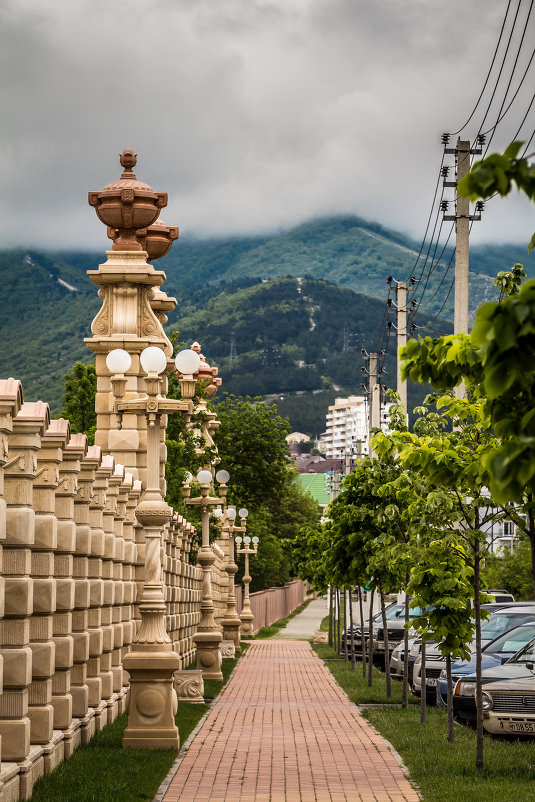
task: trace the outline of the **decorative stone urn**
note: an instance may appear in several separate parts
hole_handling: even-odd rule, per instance
[[[137,156],[132,149],[127,148],[120,155],[120,163],[124,169],[120,178],[104,187],[102,191],[89,191],[88,197],[89,204],[94,207],[98,217],[108,228],[108,235],[114,242],[111,250],[126,251],[142,251],[142,245],[136,235],[137,230],[149,228],[157,220],[161,209],[167,205],[168,195],[164,192],[154,192],[150,186],[138,180],[132,168],[136,165]]]
[[[169,252],[173,242],[179,237],[179,230],[177,226],[167,226],[161,219],[157,219],[151,226],[137,231],[136,236],[142,247],[147,253],[149,262],[162,257]]]

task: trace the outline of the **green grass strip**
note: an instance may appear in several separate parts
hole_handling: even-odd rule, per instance
[[[368,688],[366,679],[362,678],[362,666],[358,660],[355,671],[351,671],[350,662],[331,659],[337,654],[326,644],[313,644],[313,648],[320,657],[327,658],[326,666],[356,705],[376,704],[381,706],[361,709],[362,714],[395,748],[408,768],[411,780],[421,791],[424,802],[515,802],[519,800],[535,800],[535,745],[533,740],[501,739],[485,736],[483,772],[477,773],[475,766],[475,730],[459,724],[455,724],[455,742],[451,745],[447,740],[447,716],[444,708],[427,707],[426,725],[420,724],[419,698],[411,696],[409,709],[404,709],[391,703],[401,701],[401,682],[392,682],[393,699],[387,699],[384,674],[374,668],[372,689]]]
[[[483,772],[477,773],[475,766],[475,730],[460,724],[455,726],[455,740],[453,744],[448,743],[446,715],[443,708],[427,708],[426,725],[420,725],[419,710],[414,708],[406,710],[378,708],[364,710],[363,715],[397,750],[410,771],[410,778],[418,785],[426,802],[509,802],[535,799],[535,763],[533,742],[485,737]]]
[[[177,756],[177,750],[158,750],[124,749],[121,744],[127,723],[127,715],[123,714],[93,737],[88,745],[79,747],[69,759],[63,762],[50,774],[38,780],[34,787],[31,802],[138,802],[152,800]],[[179,702],[175,721],[179,729],[180,743],[184,744],[195,727],[209,709],[208,705]],[[213,701],[222,689],[236,665],[239,658],[222,660],[223,682],[205,681],[205,699]],[[248,647],[247,643],[242,644],[242,655]]]

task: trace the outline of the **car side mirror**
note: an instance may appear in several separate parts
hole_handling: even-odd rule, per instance
[[[533,672],[534,668],[534,663],[531,661],[527,662],[526,663],[526,667],[529,671]]]
[[[502,665],[508,661],[509,657],[505,656],[504,655],[501,659],[501,663]]]

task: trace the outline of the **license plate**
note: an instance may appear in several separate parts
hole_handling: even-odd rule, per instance
[[[437,685],[437,678],[426,678],[426,685],[429,687],[436,687]]]
[[[506,725],[510,731],[517,732],[535,733],[535,724],[531,723],[512,722],[508,722]]]

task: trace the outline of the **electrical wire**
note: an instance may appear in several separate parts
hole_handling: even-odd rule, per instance
[[[487,131],[483,132],[483,135],[486,136],[492,131],[494,131],[498,124],[503,120],[510,109],[520,90],[523,84],[535,56],[535,48],[534,48],[526,68],[519,85],[507,107],[501,116],[499,116],[496,122],[492,128],[487,129]],[[505,103],[505,96],[504,101]],[[503,109],[503,103],[502,106]]]
[[[423,239],[416,259],[409,276],[405,281],[408,283],[413,276],[422,253],[427,237],[427,235],[431,221],[439,187],[442,174],[442,169],[444,162],[444,158],[445,154],[443,153],[440,166],[430,211]]]
[[[517,66],[529,21],[535,0],[531,0],[530,6],[528,12],[515,59],[499,111],[497,119],[494,125],[486,133],[492,132],[487,141],[485,149],[483,153],[483,158],[487,153],[501,118],[501,116],[513,78]],[[522,84],[525,77],[525,73],[519,87],[515,96],[518,92]],[[530,65],[535,53],[535,49],[529,63]],[[481,133],[478,130],[478,135]]]
[[[519,0],[513,21],[511,29],[502,61],[490,100],[486,110],[485,114],[477,132],[477,136],[481,133],[493,102],[505,64],[509,51],[509,49],[516,24],[522,1],[523,0]]]
[[[504,31],[512,0],[508,0],[508,2],[504,18],[502,24],[498,40],[487,75],[484,82],[483,87],[474,107],[470,115],[462,127],[453,133],[452,136],[460,134],[472,119],[480,103],[488,83],[496,59]]]

